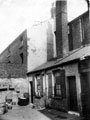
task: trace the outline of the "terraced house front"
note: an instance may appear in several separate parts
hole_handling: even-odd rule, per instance
[[[68,23],[67,22],[67,2],[65,1],[56,1],[56,14],[58,14],[56,17],[56,29],[55,34],[56,40],[55,45],[56,43],[56,50],[57,56],[52,58],[52,59],[41,65],[35,69],[27,73],[28,77],[29,82],[30,80],[30,85],[31,93],[30,91],[31,97],[31,102],[32,102],[41,106],[47,106],[49,107],[66,111],[72,111],[77,112],[86,116],[90,115],[90,93],[89,95],[90,87],[89,81],[90,81],[89,77],[90,67],[89,62],[90,64],[90,21],[89,17],[90,9],[85,13]]]

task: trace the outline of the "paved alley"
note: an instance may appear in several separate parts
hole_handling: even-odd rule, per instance
[[[33,109],[29,106],[18,106],[12,110],[9,110],[6,114],[2,115],[1,114],[1,119],[0,120],[50,120],[50,119],[35,109]]]
[[[40,110],[32,109],[30,105],[26,106],[18,106],[15,108],[11,110],[10,110],[5,114],[0,116],[0,120],[82,120],[81,117],[78,117],[74,115],[72,115],[58,111],[52,109],[48,109]]]

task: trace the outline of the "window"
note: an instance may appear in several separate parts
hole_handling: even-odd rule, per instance
[[[56,96],[61,96],[61,85],[60,84],[56,84]]]
[[[37,91],[36,95],[37,97],[41,97],[43,94],[43,81],[42,76],[37,76]]]
[[[9,61],[8,59],[8,63],[11,63],[10,59]]]
[[[55,72],[55,96],[57,97],[61,97],[62,93],[61,95],[61,82],[60,75],[60,71],[56,71],[58,72]]]
[[[73,33],[72,28],[72,24],[69,24],[68,27],[68,34],[69,46],[69,51],[72,51],[73,49]]]
[[[37,84],[37,96],[41,96],[40,92],[41,88],[40,84],[41,83]]]
[[[23,59],[25,59],[23,57],[23,53],[20,54],[21,60],[22,65],[24,61]]]

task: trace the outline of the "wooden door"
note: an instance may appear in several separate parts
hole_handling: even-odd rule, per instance
[[[33,103],[33,82],[30,82],[31,90],[31,103]]]
[[[77,111],[77,107],[78,109],[77,104],[77,98],[76,85],[76,80],[75,76],[70,76],[69,78],[68,76],[68,80],[69,92],[69,97],[68,102],[69,106],[69,110],[73,111]]]

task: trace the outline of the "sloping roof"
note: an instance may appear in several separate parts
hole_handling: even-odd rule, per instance
[[[66,57],[51,61],[47,62],[36,68],[30,72],[27,73],[29,73],[36,72],[42,70],[49,69],[47,68],[55,67],[55,66],[70,62],[71,61],[73,61],[79,59],[84,59],[84,57],[89,56],[90,56],[90,45],[84,47],[82,47],[73,51],[69,53]]]
[[[36,71],[44,70],[53,66],[54,66],[54,65],[56,61],[54,60],[55,61],[50,61],[43,64],[37,67],[33,70],[30,72],[27,73],[37,72]]]
[[[63,64],[64,63],[72,61],[78,59],[84,59],[84,57],[89,56],[90,56],[90,45],[88,45],[88,46],[80,48],[75,51],[74,51],[64,58],[56,61],[55,65]]]

